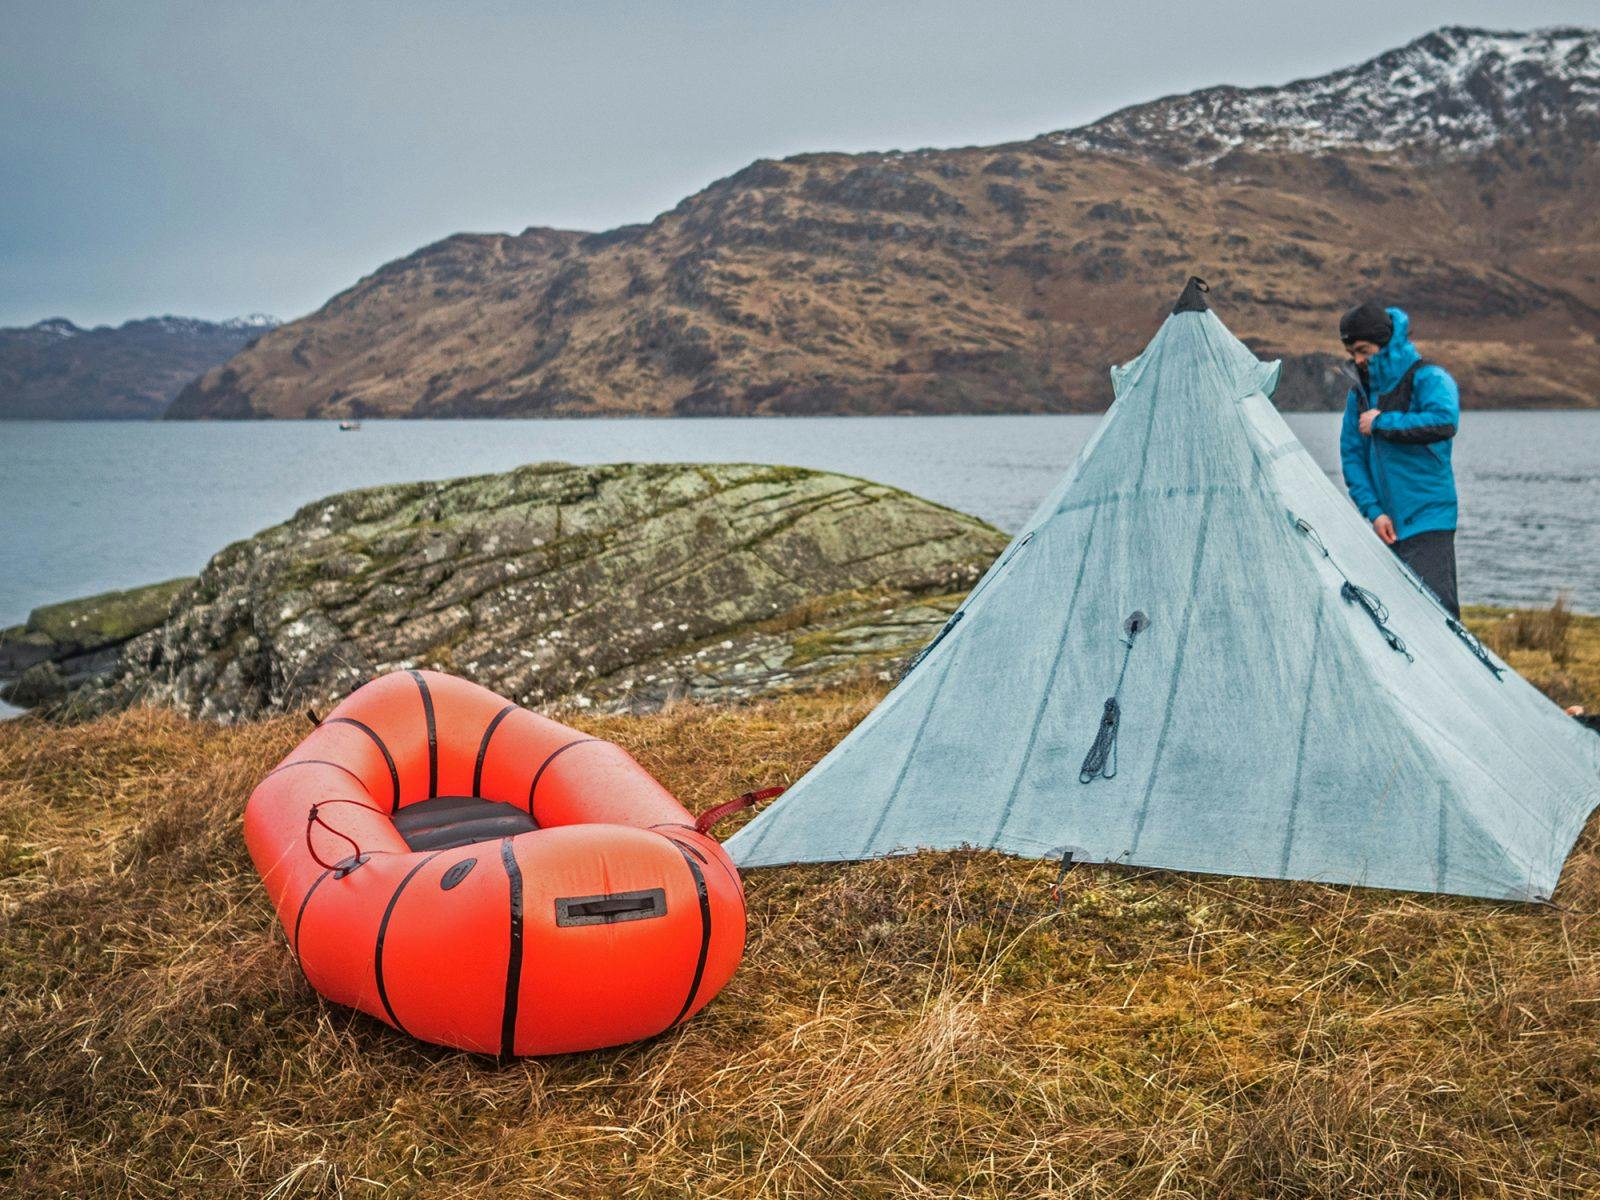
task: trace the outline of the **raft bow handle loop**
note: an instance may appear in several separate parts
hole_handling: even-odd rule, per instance
[[[320,814],[320,809],[323,805],[338,803],[360,803],[356,801],[336,799],[313,802],[308,812],[305,838],[308,851],[313,859],[320,867],[337,873],[336,877],[341,878],[366,861],[368,857],[354,838],[330,825]],[[332,863],[325,862],[316,851],[312,834],[313,827],[319,824],[325,829],[349,843],[355,853],[351,858]]]

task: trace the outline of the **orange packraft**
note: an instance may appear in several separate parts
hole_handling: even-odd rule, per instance
[[[477,685],[432,671],[401,671],[372,680],[341,703],[255,789],[244,812],[247,845],[307,979],[324,997],[367,1013],[424,1041],[500,1056],[551,1054],[610,1046],[653,1036],[691,1017],[725,986],[742,957],[746,927],[742,886],[731,860],[667,791],[621,748],[523,709]]]

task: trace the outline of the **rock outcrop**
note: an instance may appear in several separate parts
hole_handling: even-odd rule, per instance
[[[193,579],[181,578],[127,590],[115,591],[35,609],[24,624],[0,630],[0,698],[20,706],[34,706],[63,698],[72,688],[80,687],[114,669],[123,647],[133,638],[159,626],[168,616],[174,600]]]
[[[886,672],[933,635],[1006,541],[985,523],[888,487],[835,474],[760,465],[550,465],[526,466],[507,474],[351,491],[310,504],[287,522],[220,551],[174,605],[169,620],[128,644],[110,678],[74,692],[75,708],[96,712],[149,700],[226,722],[331,702],[376,673],[424,665],[466,676],[527,705],[645,710],[679,697],[729,699],[801,686],[864,667]]]

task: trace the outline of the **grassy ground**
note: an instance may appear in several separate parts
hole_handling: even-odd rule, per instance
[[[687,1028],[645,1046],[506,1066],[417,1044],[366,1018],[322,1004],[299,977],[244,853],[237,818],[252,784],[305,730],[292,718],[229,730],[140,710],[68,729],[25,720],[0,725],[0,1192],[17,1195],[998,1196],[1580,1197],[1600,1193],[1600,855],[1593,829],[1579,843],[1552,909],[1136,870],[1074,869],[1058,909],[1048,897],[1055,866],[971,853],[750,875],[751,938],[745,965],[721,997]],[[870,708],[880,693],[868,686],[738,708],[678,707],[656,717],[589,719],[583,725],[625,744],[695,809],[803,770]],[[1600,619],[1575,619],[1557,635],[1531,619],[1477,611],[1473,624],[1564,702],[1600,703]]]

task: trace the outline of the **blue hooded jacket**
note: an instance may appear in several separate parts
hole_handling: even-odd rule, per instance
[[[1343,476],[1351,499],[1369,522],[1387,513],[1400,540],[1421,532],[1456,529],[1458,505],[1451,462],[1451,446],[1459,424],[1459,392],[1454,379],[1442,368],[1428,363],[1414,372],[1409,405],[1405,405],[1401,384],[1406,373],[1421,357],[1409,338],[1409,318],[1402,309],[1388,308],[1394,331],[1388,344],[1368,362],[1367,388],[1353,387],[1347,396],[1340,443]],[[1376,405],[1381,410],[1374,422],[1371,437],[1360,434],[1359,419],[1363,410]]]

